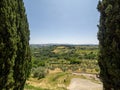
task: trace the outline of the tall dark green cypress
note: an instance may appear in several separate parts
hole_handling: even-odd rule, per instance
[[[101,0],[98,5],[98,9],[100,13],[100,23],[98,27],[99,27],[98,37],[99,43],[100,52],[99,53],[99,60],[98,60],[100,68],[100,76],[102,80],[103,84],[105,90],[120,90],[120,0]]]
[[[25,11],[23,0],[0,0],[0,36],[0,90],[22,90],[24,89],[24,85],[26,80],[29,75],[31,67],[31,58],[30,54],[29,39],[29,28]]]
[[[3,89],[7,89],[9,90],[9,88],[13,88],[13,82],[14,84],[13,77],[13,72],[14,62],[17,55],[16,56],[17,46],[17,34],[16,19],[15,20],[16,16],[16,7],[15,7],[16,5],[15,0],[12,1],[15,3],[11,3],[10,0],[1,0],[0,3],[0,88],[1,90]]]

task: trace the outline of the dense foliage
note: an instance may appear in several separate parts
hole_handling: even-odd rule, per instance
[[[99,44],[100,51],[99,56],[100,75],[100,76],[103,82],[105,90],[120,90],[120,54],[119,56],[120,52],[120,0],[101,0],[103,1],[99,1],[98,8],[98,9],[100,13],[100,23],[98,27],[99,27],[99,31],[98,36],[100,46]]]
[[[0,28],[0,90],[23,90],[25,82],[29,74],[31,66],[31,60],[29,44],[29,29],[27,19],[25,12],[23,1],[24,0],[0,0],[0,23],[1,21]]]
[[[38,79],[39,79],[43,77],[49,73],[49,70],[56,70],[54,69],[58,68],[65,72],[67,71],[76,72],[76,71],[79,72],[96,73],[100,72],[99,71],[99,68],[97,62],[97,58],[98,46],[87,46],[71,45],[31,45],[32,57],[33,66],[32,71],[33,77],[38,77]]]

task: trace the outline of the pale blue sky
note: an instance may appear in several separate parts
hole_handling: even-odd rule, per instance
[[[98,0],[24,0],[25,5],[29,23],[30,27],[31,34],[30,38],[31,37],[30,43],[33,44],[38,44],[53,43],[57,43],[74,44],[98,44],[97,35],[98,30],[97,25],[99,22],[99,14],[96,8],[97,6]]]

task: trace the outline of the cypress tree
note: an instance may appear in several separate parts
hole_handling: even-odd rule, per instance
[[[29,39],[29,28],[25,11],[23,0],[0,0],[0,23],[1,21],[0,28],[0,90],[22,90],[24,89],[24,85],[26,80],[29,75],[31,67],[31,58],[30,54]]]
[[[103,83],[104,89],[107,90],[120,90],[120,0],[101,0],[103,1],[99,1],[98,8],[98,9],[100,13],[100,22],[98,26],[99,28],[98,36],[100,52],[99,53],[99,58],[98,62],[100,67],[100,76]]]

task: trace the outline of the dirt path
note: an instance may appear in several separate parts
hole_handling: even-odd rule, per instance
[[[68,90],[104,90],[102,88],[102,84],[98,84],[86,79],[74,78],[71,80],[70,86],[69,84]]]

